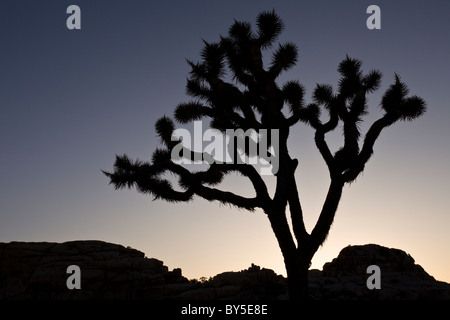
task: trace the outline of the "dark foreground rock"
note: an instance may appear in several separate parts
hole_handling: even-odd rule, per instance
[[[181,270],[177,269],[170,271],[160,260],[144,258],[144,253],[137,250],[101,241],[72,241],[63,243],[35,242],[37,243],[15,242],[0,244],[0,299],[139,299],[143,298],[154,299],[176,292],[178,287],[183,287],[190,282],[181,275]],[[69,276],[66,272],[69,265],[76,265],[80,267],[81,273],[81,289],[68,290],[66,283]]]
[[[421,266],[416,264],[413,258],[404,251],[397,249],[392,249],[373,244],[357,246],[349,246],[341,250],[337,258],[324,265],[322,272],[310,272],[310,281],[311,293],[314,299],[367,300],[450,300],[450,284],[437,281],[424,270]],[[380,267],[381,288],[369,290],[367,284],[367,280],[373,273],[367,273],[367,268],[372,265]]]
[[[220,299],[239,300],[255,300],[259,299],[274,300],[287,298],[286,279],[271,270],[252,265],[249,269],[238,272],[226,272],[209,279],[189,280],[182,276],[181,269],[169,270],[160,260],[145,257],[144,253],[134,249],[100,241],[72,241],[61,243],[35,242],[22,242],[0,243],[0,299],[5,300],[95,300],[173,300],[216,300]],[[345,247],[336,259],[324,265],[323,271],[311,270],[309,274],[311,298],[315,299],[404,300],[431,299],[450,300],[450,284],[437,281],[420,267],[414,263],[414,259],[403,251],[374,245]],[[381,271],[381,289],[368,289],[366,283],[368,276],[367,269],[368,265],[378,265]],[[81,289],[68,289],[66,282],[71,275],[66,269],[71,265],[78,265],[81,271]]]

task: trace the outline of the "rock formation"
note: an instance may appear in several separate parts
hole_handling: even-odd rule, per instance
[[[286,279],[272,271],[252,265],[249,269],[237,272],[225,272],[207,280],[189,280],[182,276],[181,269],[169,270],[160,260],[145,257],[144,253],[134,249],[100,241],[72,241],[61,243],[35,242],[22,242],[0,243],[0,300],[133,300],[215,300],[219,299],[238,300],[255,300],[259,299],[274,300],[287,299]],[[436,280],[415,263],[413,258],[401,250],[387,248],[376,245],[348,246],[342,250],[337,258],[323,266],[323,271],[309,270],[311,298],[320,300],[341,299],[379,300],[450,299],[450,285]],[[381,289],[369,290],[366,285],[368,265],[378,265],[381,270]],[[71,275],[66,272],[69,265],[78,265],[81,271],[81,289],[68,289],[66,282]]]
[[[175,295],[181,290],[185,290],[189,285],[188,279],[182,277],[180,268],[169,271],[161,260],[144,258],[144,253],[134,249],[100,241],[72,241],[59,244],[43,242],[30,243],[24,242],[14,242],[0,244],[0,299],[71,299],[75,300],[84,299],[116,299],[120,300],[147,299],[158,299],[162,297]],[[81,289],[68,290],[66,281],[70,274],[65,273],[69,265],[78,265],[81,270]]]
[[[341,250],[337,258],[323,266],[323,272],[310,272],[310,282],[311,292],[314,299],[369,300],[450,300],[450,284],[437,281],[431,276],[419,265],[415,264],[414,260],[410,255],[399,249],[392,249],[373,244],[357,246],[349,246]],[[366,272],[369,265],[377,265],[381,271],[381,290],[374,289],[369,290],[366,283],[367,279],[371,274]]]
[[[176,299],[191,300],[216,300],[220,299],[233,300],[275,300],[286,295],[287,289],[286,279],[282,276],[276,274],[273,270],[262,268],[252,264],[251,268],[237,272],[225,272],[217,275],[207,281],[202,282],[198,288],[188,290],[176,296]]]

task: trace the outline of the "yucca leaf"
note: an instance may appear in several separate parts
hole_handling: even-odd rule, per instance
[[[222,76],[224,73],[224,53],[219,43],[209,43],[205,41],[204,42],[205,45],[201,53],[201,56],[204,62],[204,67],[207,74],[211,76]]]
[[[265,11],[259,14],[257,18],[258,35],[258,39],[262,48],[266,48],[272,45],[272,44],[277,38],[284,28],[284,25],[282,21],[274,11],[269,12]]]
[[[388,113],[393,113],[397,112],[400,106],[403,102],[407,95],[409,91],[405,83],[402,82],[399,76],[395,73],[395,83],[390,86],[386,91],[382,98],[381,103],[381,107]]]
[[[285,100],[287,100],[291,105],[296,104],[302,105],[303,104],[304,88],[299,82],[294,80],[295,81],[289,81],[285,83],[282,89],[283,95]]]
[[[316,86],[313,92],[313,100],[318,104],[324,104],[326,107],[334,98],[333,89],[331,85],[321,84],[316,84]]]
[[[341,61],[338,67],[338,70],[340,74],[344,77],[352,77],[356,76],[361,77],[361,61],[357,59],[351,58],[347,55],[345,59]]]
[[[278,48],[273,55],[272,60],[272,65],[270,71],[275,77],[278,76],[281,71],[286,71],[293,67],[297,61],[298,53],[298,47],[293,43],[288,43],[284,44],[280,44]]]
[[[160,138],[162,143],[166,145],[166,146],[170,146],[171,142],[172,134],[175,129],[173,121],[169,117],[165,116],[164,116],[155,122],[155,130],[157,134]]]
[[[186,59],[187,62],[191,68],[190,74],[193,79],[198,80],[205,80],[207,77],[207,69],[205,64],[201,63],[195,63],[192,61],[188,59]]]
[[[208,99],[211,93],[211,90],[204,83],[198,79],[193,78],[191,79],[187,79],[186,89],[186,93],[190,96],[196,98],[204,99]]]
[[[200,120],[206,115],[205,111],[206,107],[199,103],[192,101],[190,102],[184,103],[180,103],[175,109],[174,114],[175,120],[182,124],[185,124],[191,122],[191,121]]]
[[[381,82],[382,74],[380,71],[376,70],[372,70],[365,76],[364,76],[362,80],[365,91],[370,92],[368,93],[373,92],[379,89]]]
[[[253,39],[253,34],[251,26],[251,24],[247,22],[241,22],[236,20],[233,24],[229,29],[228,33],[231,38],[237,42],[248,42],[248,41]]]
[[[152,159],[152,163],[154,164],[161,163],[167,161],[171,159],[171,154],[169,150],[165,149],[158,148],[153,152]]]
[[[411,121],[419,117],[426,112],[426,105],[425,101],[421,98],[417,96],[411,96],[413,97],[406,98],[400,107],[401,117],[402,121],[403,120]]]

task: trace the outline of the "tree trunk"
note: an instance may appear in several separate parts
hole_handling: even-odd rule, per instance
[[[310,264],[305,262],[296,262],[292,263],[286,263],[288,287],[289,300],[310,300],[309,291],[308,270]],[[297,261],[300,259],[296,259]]]
[[[311,264],[311,258],[302,253],[296,252],[294,257],[291,259],[285,260],[287,276],[288,286],[289,300],[310,300],[309,291],[308,271]]]
[[[305,300],[309,299],[309,295],[308,272],[311,261],[314,254],[326,238],[330,229],[332,223],[340,200],[344,183],[341,179],[332,179],[325,202],[317,223],[310,235],[300,233],[296,234],[298,244],[296,245],[288,223],[286,217],[285,207],[280,206],[265,209],[284,258],[287,275],[289,298],[291,300]],[[294,230],[303,230],[297,226],[294,226]]]
[[[309,299],[308,271],[312,257],[311,251],[307,242],[302,244],[302,250],[301,251],[297,249],[295,244],[287,222],[285,212],[281,211],[272,211],[267,214],[284,258],[287,275],[289,299],[292,300],[304,300]]]

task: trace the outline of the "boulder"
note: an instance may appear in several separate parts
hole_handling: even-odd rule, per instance
[[[167,293],[178,293],[192,286],[187,279],[181,275],[181,269],[176,269],[171,272],[160,260],[146,258],[143,252],[122,246],[101,241],[72,241],[61,243],[37,242],[22,242],[0,243],[0,299],[31,299],[36,300],[45,299],[58,300],[115,299],[119,300],[136,299],[164,299]],[[81,273],[81,289],[68,289],[66,283],[68,276],[66,268],[71,265],[76,265],[80,267]],[[169,287],[173,284],[177,284],[182,287],[175,289]]]
[[[311,296],[315,299],[352,300],[415,300],[419,299],[436,300],[450,300],[450,285],[446,283],[437,281],[420,266],[416,264],[413,258],[403,250],[389,248],[374,244],[356,246],[349,246],[341,250],[338,257],[323,266],[323,270],[320,275],[316,272],[310,279]],[[366,282],[371,273],[366,270],[370,265],[377,265],[380,269],[381,289],[369,289]]]

